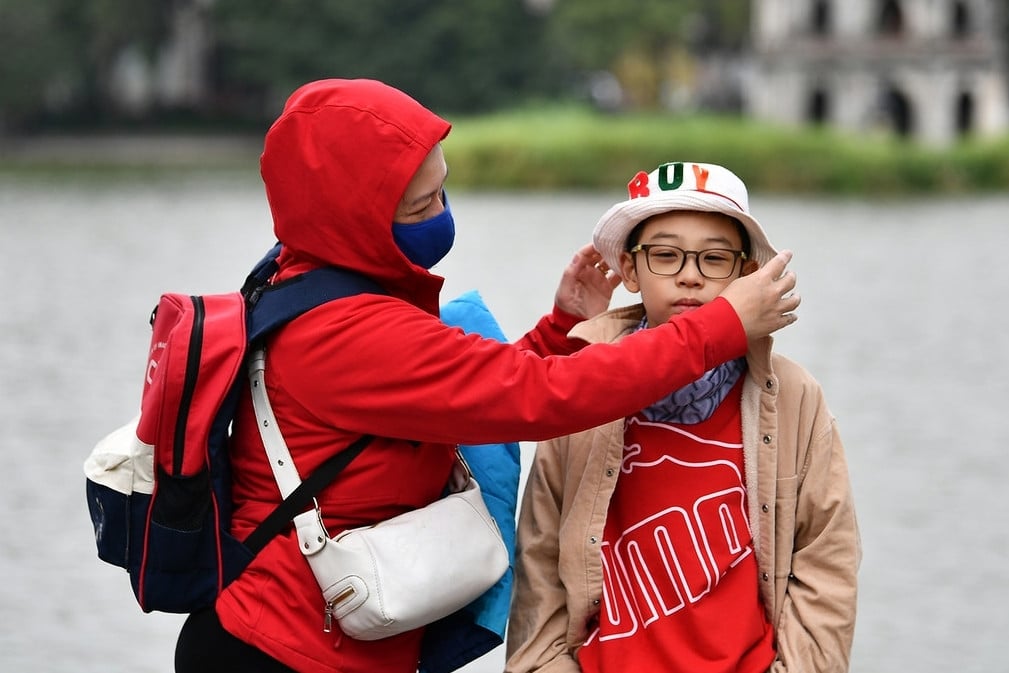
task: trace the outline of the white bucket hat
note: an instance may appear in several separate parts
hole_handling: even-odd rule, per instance
[[[684,162],[669,162],[661,165],[650,173],[640,172],[628,183],[629,199],[612,206],[597,223],[593,235],[593,243],[610,269],[619,273],[621,253],[625,250],[628,236],[639,223],[656,214],[679,210],[723,213],[740,221],[749,235],[751,246],[750,258],[763,265],[777,254],[759,223],[750,215],[747,190],[741,179],[726,168],[711,164]]]

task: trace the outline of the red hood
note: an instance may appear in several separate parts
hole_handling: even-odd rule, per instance
[[[399,249],[391,235],[395,209],[412,176],[434,146],[448,134],[451,125],[402,92],[377,81],[328,79],[309,83],[292,93],[283,111],[267,133],[260,167],[273,217],[276,238],[286,246],[281,259],[282,275],[321,265],[333,265],[358,271],[378,281],[390,293],[436,314],[442,279],[411,263]]]

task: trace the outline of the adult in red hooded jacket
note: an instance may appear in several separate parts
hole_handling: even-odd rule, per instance
[[[387,295],[365,294],[330,302],[293,321],[270,338],[267,349],[267,388],[277,419],[299,471],[304,475],[364,433],[378,436],[319,498],[329,532],[374,523],[435,501],[448,481],[455,445],[544,439],[585,429],[633,413],[723,362],[744,355],[748,337],[763,336],[793,321],[798,302],[786,252],[760,271],[732,284],[720,299],[655,329],[644,330],[616,344],[586,345],[565,335],[576,322],[606,308],[615,280],[599,273],[597,252],[585,247],[563,274],[555,309],[514,346],[468,334],[439,321],[439,293],[444,280],[427,270],[452,243],[446,234],[444,184],[447,171],[440,144],[451,126],[401,91],[371,80],[321,80],[295,90],[266,137],[261,166],[277,239],[284,244],[277,281],[327,264],[354,270],[380,283]],[[323,597],[291,530],[274,538],[220,597],[214,609],[190,617],[181,634],[176,657],[177,670],[303,671],[310,673],[415,673],[423,628],[379,641],[356,641],[338,630],[323,632]],[[251,532],[281,500],[246,396],[241,402],[233,446],[235,531],[240,538]],[[394,227],[420,226],[404,238],[394,237]],[[414,235],[435,221],[429,240]]]

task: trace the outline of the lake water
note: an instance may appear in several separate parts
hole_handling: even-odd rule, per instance
[[[1009,396],[1009,312],[1006,308],[1009,194],[965,199],[868,202],[754,197],[753,208],[778,247],[791,247],[803,302],[798,323],[779,335],[777,348],[804,363],[821,381],[845,439],[864,545],[859,612],[852,672],[985,673],[1009,670],[1003,646],[1009,633],[1009,457],[1004,436]],[[180,616],[142,613],[133,600],[125,573],[96,559],[80,466],[96,440],[134,414],[148,339],[147,315],[162,291],[214,292],[235,289],[250,265],[272,244],[268,208],[256,178],[117,183],[0,183],[0,244],[8,287],[0,302],[0,379],[2,383],[0,504],[0,671],[169,673]],[[447,276],[444,299],[478,288],[510,337],[515,339],[549,308],[559,273],[604,210],[622,195],[453,193],[458,229],[456,248],[436,270]],[[470,673],[500,671],[503,647],[465,669]],[[613,304],[631,300],[619,291]],[[532,445],[522,445],[526,464]]]

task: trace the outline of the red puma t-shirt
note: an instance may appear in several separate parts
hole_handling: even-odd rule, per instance
[[[626,420],[623,467],[608,511],[601,551],[604,574],[603,600],[596,627],[577,654],[583,673],[625,673],[629,671],[662,671],[666,673],[754,673],[766,671],[775,658],[772,630],[759,597],[756,562],[748,520],[741,439],[740,382],[707,421],[690,425],[650,422],[640,414]]]

